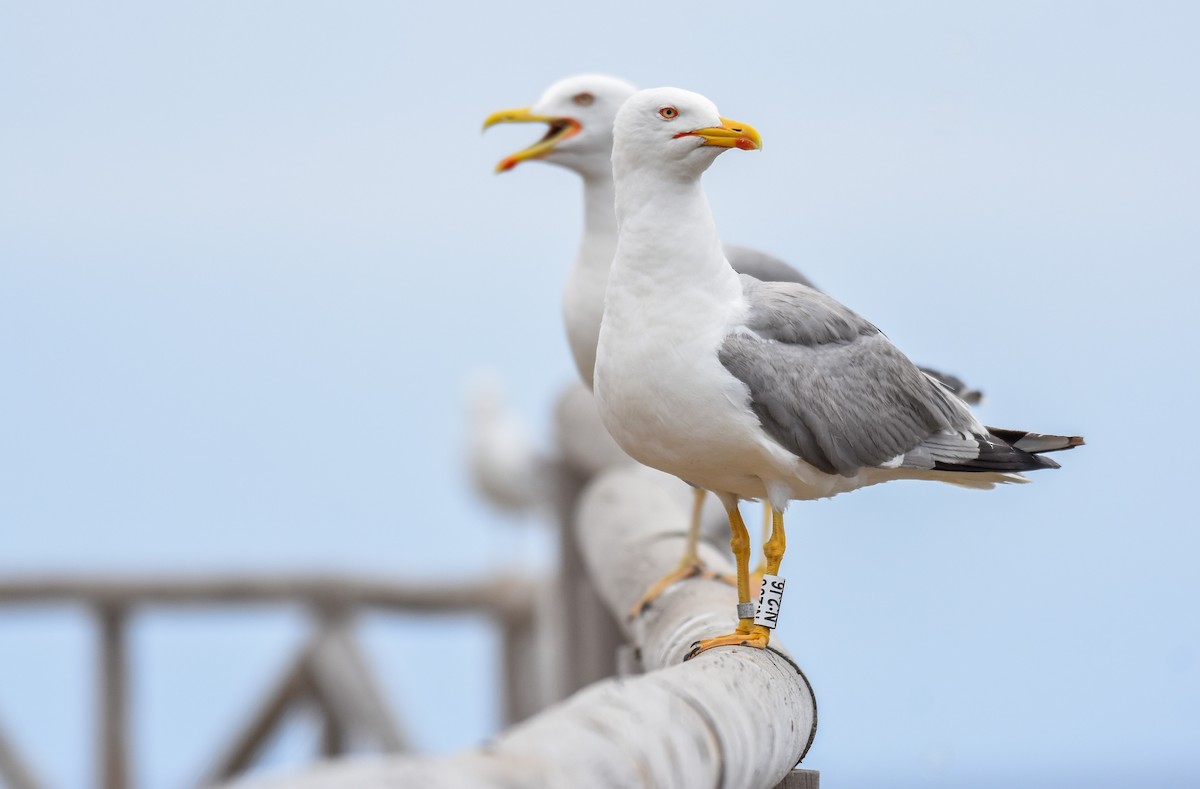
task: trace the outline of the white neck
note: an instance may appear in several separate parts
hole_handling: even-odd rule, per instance
[[[614,185],[610,172],[600,175],[587,175],[583,177],[584,189],[584,229],[578,262],[583,265],[606,269],[611,266],[613,254],[616,245],[617,227],[614,206]]]
[[[737,280],[724,255],[709,205],[698,177],[681,179],[665,178],[651,170],[630,170],[622,173],[616,196],[616,212],[619,229],[616,265],[637,270],[640,275],[666,281],[682,278],[706,288],[715,281],[724,283]]]
[[[610,170],[599,174],[583,174],[584,190],[584,228],[574,265],[568,274],[563,293],[563,314],[568,341],[580,376],[588,386],[592,385],[596,353],[604,307],[605,294],[617,244],[617,234],[614,207],[614,186]]]

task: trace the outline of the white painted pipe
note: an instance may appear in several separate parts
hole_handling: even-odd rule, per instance
[[[244,784],[261,789],[428,789],[469,787],[579,789],[619,787],[765,789],[775,786],[806,752],[815,731],[816,711],[811,687],[796,665],[778,649],[721,648],[707,652],[684,664],[682,658],[694,640],[727,632],[734,624],[735,597],[731,587],[713,580],[688,580],[667,591],[629,630],[647,672],[637,677],[600,681],[475,749],[443,757],[387,757],[325,764],[294,775]],[[640,467],[619,467],[606,472],[592,483],[580,503],[578,526],[582,550],[603,600],[616,612],[626,612],[655,580],[673,567],[681,556],[688,515],[688,491],[675,480]],[[733,571],[728,560],[716,549],[703,548],[705,559],[712,568]]]

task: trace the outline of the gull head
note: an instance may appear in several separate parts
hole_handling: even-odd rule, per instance
[[[731,148],[756,151],[762,147],[761,136],[752,126],[720,116],[714,103],[702,95],[686,90],[670,87],[641,90],[628,99],[617,114],[614,126],[613,164],[615,171],[649,170],[659,174],[682,177],[697,177],[707,169],[719,154]]]
[[[511,170],[522,161],[538,159],[570,168],[584,175],[607,175],[610,169],[613,120],[622,104],[637,91],[635,87],[618,78],[602,75],[581,75],[560,80],[548,88],[532,106],[495,112],[484,121],[484,129],[500,123],[543,122],[549,129],[538,142],[501,160],[496,167],[497,173]]]

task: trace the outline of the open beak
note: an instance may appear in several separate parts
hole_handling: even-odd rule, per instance
[[[559,143],[579,133],[583,126],[574,119],[531,114],[530,107],[496,111],[486,119],[483,125],[483,130],[500,123],[544,122],[549,126],[547,133],[536,143],[501,160],[496,167],[496,173],[508,171],[522,161],[544,157]]]
[[[760,150],[762,146],[762,139],[757,130],[747,124],[721,117],[722,126],[703,128],[679,134],[675,137],[692,136],[697,136],[704,139],[703,145],[727,148],[737,148],[743,150]]]

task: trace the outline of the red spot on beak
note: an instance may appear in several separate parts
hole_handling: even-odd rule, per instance
[[[736,147],[742,150],[753,150],[756,146],[750,139],[740,138],[735,143]]]
[[[502,160],[499,167],[500,171],[508,171],[514,168],[518,164],[518,160],[512,157],[507,157]]]

